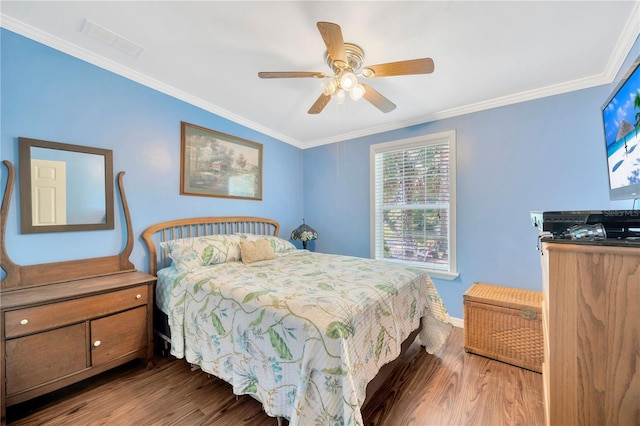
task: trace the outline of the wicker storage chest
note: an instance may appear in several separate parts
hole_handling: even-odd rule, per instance
[[[542,292],[513,288],[482,283],[474,283],[463,296],[464,302],[464,339],[465,351],[484,356],[541,373],[543,357],[543,342],[541,310],[542,298]]]

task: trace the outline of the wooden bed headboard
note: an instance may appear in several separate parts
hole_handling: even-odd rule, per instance
[[[244,216],[224,216],[220,217],[201,217],[180,219],[158,223],[147,228],[141,235],[148,249],[149,255],[149,274],[156,275],[158,270],[169,265],[169,259],[159,243],[175,239],[221,234],[248,233],[254,234],[278,236],[279,228],[279,222],[267,218]]]

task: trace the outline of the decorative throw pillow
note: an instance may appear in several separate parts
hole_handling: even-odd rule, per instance
[[[291,251],[297,250],[296,246],[290,242],[281,238],[276,236],[266,235],[261,235],[245,233],[241,233],[237,234],[234,234],[240,236],[241,239],[245,239],[248,241],[255,241],[263,239],[268,241],[271,245],[273,252],[278,254],[285,253]]]
[[[243,263],[248,264],[260,261],[272,259],[276,258],[271,245],[267,239],[262,239],[255,241],[240,241],[239,246],[240,244],[241,258]]]
[[[240,237],[235,235],[211,235],[208,236],[185,238],[160,242],[161,246],[172,260],[174,265],[179,269],[184,270],[189,270],[198,267],[240,260],[240,246],[239,248]]]

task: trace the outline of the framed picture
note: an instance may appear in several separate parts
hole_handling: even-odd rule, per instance
[[[263,145],[181,121],[181,177],[180,194],[189,195],[232,198],[255,200],[262,200],[262,169]]]

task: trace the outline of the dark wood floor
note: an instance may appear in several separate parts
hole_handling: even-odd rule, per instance
[[[169,357],[163,358],[158,356],[155,369],[147,370],[141,362],[132,363],[70,387],[8,409],[8,425],[16,425],[221,425],[277,425],[276,420],[267,416],[261,409],[261,405],[250,396],[234,396],[229,385],[200,371],[192,372],[186,362]],[[432,356],[414,344],[403,358],[395,373],[363,409],[365,425],[543,425],[542,379],[540,374],[463,352],[463,330],[456,327],[441,351]]]

